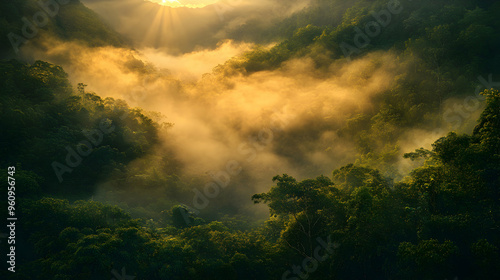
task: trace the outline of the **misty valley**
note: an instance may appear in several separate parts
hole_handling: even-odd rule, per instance
[[[3,221],[0,233],[0,249],[3,259],[1,279],[170,279],[284,279],[354,279],[497,279],[500,274],[500,25],[500,2],[491,0],[252,0],[15,0],[0,3],[0,169]]]

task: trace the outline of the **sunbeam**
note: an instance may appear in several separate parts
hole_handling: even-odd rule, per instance
[[[177,8],[180,7],[197,8],[201,8],[215,3],[219,1],[217,0],[144,0],[166,6]]]

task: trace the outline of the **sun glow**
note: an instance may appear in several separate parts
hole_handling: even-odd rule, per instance
[[[162,3],[166,5],[168,4],[169,5],[182,5],[176,0],[162,0]]]
[[[219,1],[217,0],[144,0],[151,2],[159,4],[165,6],[177,8],[178,7],[199,8],[201,8],[215,3]]]

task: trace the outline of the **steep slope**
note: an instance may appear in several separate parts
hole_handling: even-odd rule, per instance
[[[216,69],[216,73],[242,73],[249,75],[263,71],[278,71],[294,60],[306,58],[314,61],[316,72],[340,71],[339,65],[351,64],[374,53],[392,53],[396,55],[395,63],[406,67],[393,81],[393,86],[383,94],[371,100],[375,110],[368,114],[352,114],[339,134],[355,141],[360,155],[360,163],[385,169],[380,163],[394,163],[400,156],[402,136],[415,129],[429,131],[444,127],[439,133],[449,130],[460,130],[469,118],[479,111],[467,105],[463,114],[458,108],[465,102],[453,105],[455,101],[472,99],[478,106],[477,87],[490,88],[498,76],[498,65],[500,58],[496,50],[500,48],[500,22],[496,16],[500,10],[500,3],[490,1],[450,1],[446,0],[413,2],[405,1],[362,1],[357,2],[344,13],[340,23],[327,23],[328,17],[318,10],[333,10],[327,5],[333,5],[335,1],[316,1],[316,8],[312,6],[295,15],[298,28],[286,39],[270,48],[258,47],[241,58],[235,59]],[[319,16],[313,20],[321,25],[306,24],[315,13]]]
[[[3,1],[0,4],[0,39],[0,57],[13,57],[23,45],[29,42],[36,43],[41,37],[41,35],[50,35],[56,38],[64,40],[77,40],[86,44],[91,47],[110,45],[115,46],[121,46],[125,45],[125,39],[120,35],[109,27],[96,13],[86,7],[78,0],[61,0],[57,1],[53,0],[44,1],[26,0],[18,1]]]

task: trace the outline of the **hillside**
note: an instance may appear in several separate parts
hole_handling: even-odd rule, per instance
[[[0,5],[0,36],[5,39],[0,40],[0,53],[1,57],[12,57],[16,54],[18,49],[28,41],[35,43],[40,39],[41,35],[50,35],[62,40],[75,40],[89,45],[93,47],[104,46],[108,45],[115,46],[124,46],[125,44],[123,37],[108,27],[96,13],[86,7],[79,0],[51,1],[45,1],[46,5],[38,5],[39,1],[31,0],[22,0],[18,1],[3,1]]]
[[[196,10],[185,7],[176,15],[175,8],[137,1],[109,1],[131,14],[110,16],[111,27],[125,21],[158,23],[133,30],[140,35],[169,33],[171,43],[182,33],[185,48],[172,55],[162,40],[137,51],[130,47],[142,42],[129,42],[78,0],[46,1],[53,4],[42,9],[35,0],[20,0],[0,3],[1,54],[0,67],[0,160],[4,216],[8,228],[0,232],[0,250],[4,255],[1,279],[145,279],[269,280],[274,279],[347,280],[370,279],[391,280],[496,279],[500,273],[500,94],[499,90],[500,2],[488,0],[358,1],[323,0],[293,1],[306,7],[279,13],[287,1],[231,2],[224,20],[212,12],[213,6]],[[218,22],[190,34],[164,28],[174,23],[195,21],[184,15],[205,14]],[[149,19],[130,18],[137,3],[148,8]],[[210,65],[214,70],[188,79],[183,75]],[[29,62],[15,50],[29,43]],[[215,66],[214,60],[236,52],[232,58]],[[53,51],[44,41],[55,41]],[[34,20],[44,27],[34,29]]]

